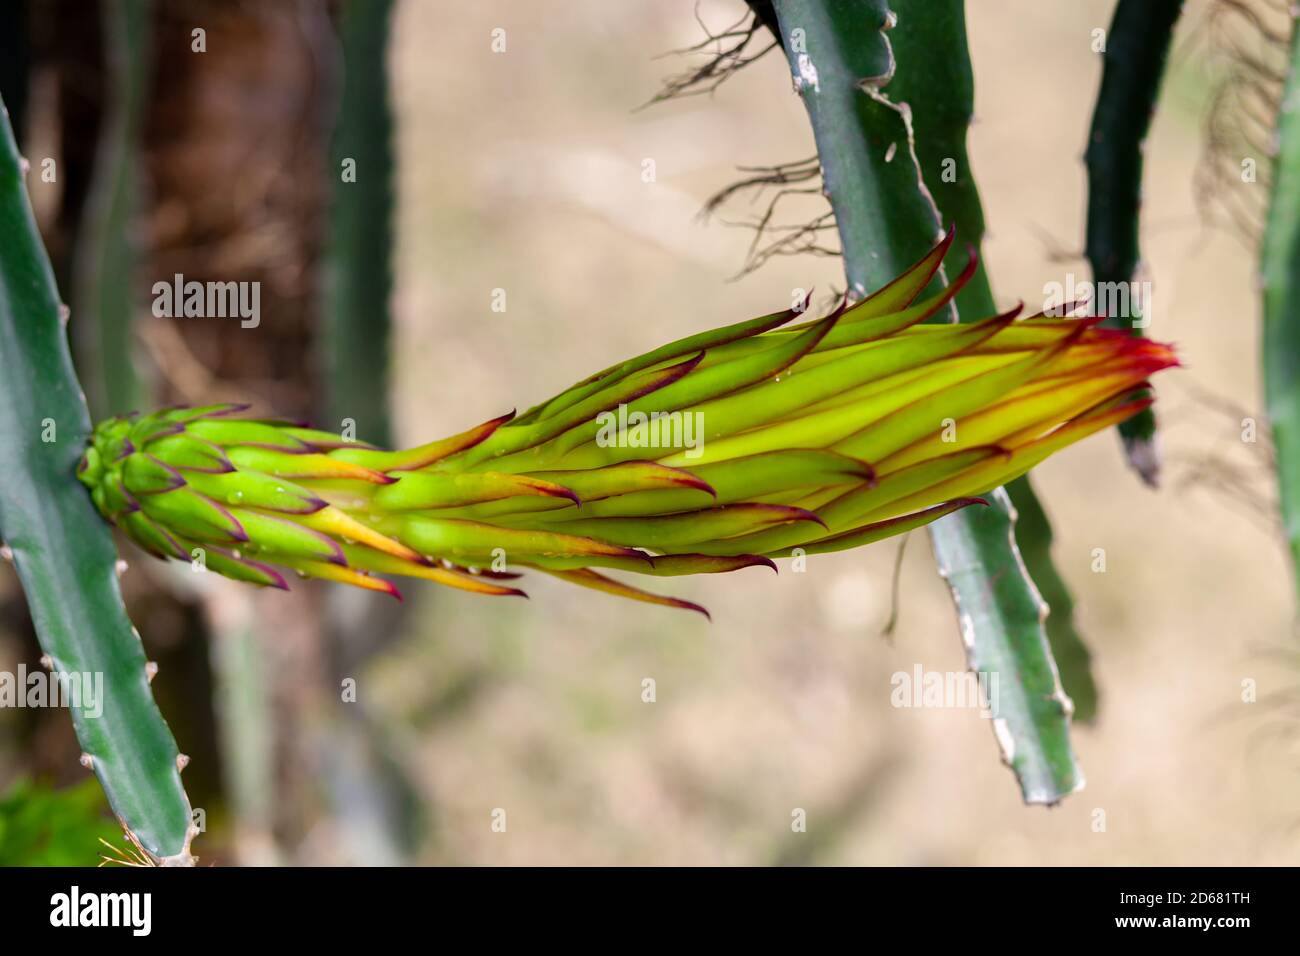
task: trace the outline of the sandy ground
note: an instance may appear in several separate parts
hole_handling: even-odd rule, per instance
[[[895,544],[810,560],[805,574],[760,570],[674,583],[673,592],[708,604],[715,623],[531,578],[528,603],[425,590],[405,641],[373,668],[386,712],[409,729],[404,749],[434,813],[423,862],[496,863],[1192,864],[1296,863],[1300,799],[1295,722],[1264,699],[1297,683],[1294,665],[1279,657],[1292,643],[1289,573],[1278,543],[1218,496],[1169,484],[1153,494],[1123,467],[1114,435],[1101,435],[1056,457],[1034,473],[1056,525],[1058,562],[1076,595],[1104,697],[1100,722],[1074,735],[1088,786],[1055,809],[1024,808],[987,723],[973,711],[891,708],[891,673],[963,668],[959,636],[924,535],[914,536],[905,556],[900,624],[891,644],[882,639]],[[778,55],[759,62],[715,94],[634,112],[683,61],[652,57],[700,39],[691,0],[479,1],[447,17],[441,4],[406,2],[398,12],[394,61],[400,119],[401,191],[396,388],[401,438],[422,441],[545,397],[596,368],[674,337],[782,307],[793,287],[829,287],[841,278],[833,259],[782,259],[735,283],[749,234],[694,218],[707,195],[734,179],[734,166],[802,159],[814,151],[805,115]],[[1089,35],[1108,20],[1111,3],[978,0],[970,23],[978,109],[971,150],[991,227],[985,249],[999,301],[1041,305],[1045,283],[1089,276],[1084,262],[1053,255],[1081,247],[1085,171],[1080,160],[1101,65]],[[1161,393],[1171,468],[1199,453],[1241,458],[1240,422],[1192,403],[1177,376],[1259,409],[1257,310],[1251,253],[1240,241],[1198,223],[1191,192],[1206,91],[1194,47],[1181,45],[1170,90],[1147,149],[1144,249],[1157,296],[1151,335],[1177,342],[1187,370],[1168,374]],[[699,8],[709,24],[725,26],[738,4],[709,1]],[[1242,703],[1242,680],[1256,681],[1260,703]],[[493,28],[505,29],[506,52],[491,52]],[[794,810],[807,811],[807,833],[792,833]],[[1106,549],[1106,572],[1091,571],[1094,548]],[[655,680],[656,702],[642,702],[643,679]],[[506,290],[506,312],[492,311],[494,289]],[[505,833],[493,830],[494,810],[505,810]]]

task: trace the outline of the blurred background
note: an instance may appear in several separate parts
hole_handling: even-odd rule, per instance
[[[207,829],[194,845],[204,864],[1284,864],[1300,859],[1300,668],[1289,566],[1274,523],[1266,448],[1242,442],[1242,418],[1260,416],[1255,229],[1266,186],[1214,173],[1236,40],[1210,0],[1189,0],[1147,150],[1142,241],[1154,298],[1149,335],[1176,343],[1187,369],[1164,376],[1159,395],[1167,471],[1158,493],[1139,484],[1109,433],[1062,452],[1035,471],[1101,691],[1098,720],[1073,734],[1088,786],[1055,808],[1027,807],[977,711],[892,708],[892,673],[964,669],[961,639],[924,535],[913,535],[891,599],[897,542],[809,559],[804,573],[751,571],[672,582],[674,594],[707,604],[714,619],[624,602],[530,574],[530,601],[499,601],[413,584],[402,607],[314,582],[269,595],[124,551],[127,605],[160,672],[152,688],[189,763],[183,779]],[[96,415],[172,401],[244,400],[336,430],[350,416],[362,437],[416,444],[539,400],[613,361],[683,335],[784,307],[794,289],[843,287],[836,258],[780,255],[747,272],[764,199],[741,193],[704,220],[704,203],[751,168],[809,159],[813,137],[779,51],[755,60],[712,93],[647,105],[667,80],[708,60],[679,54],[745,17],[739,0],[398,1],[366,3],[193,1],[7,3],[4,93],[31,167],[30,193],[72,313],[77,365]],[[978,110],[969,145],[990,229],[983,248],[999,303],[1042,307],[1048,284],[1090,278],[1083,255],[1084,147],[1101,67],[1092,32],[1110,23],[1111,1],[980,0],[967,6]],[[63,711],[0,709],[0,863],[96,862],[95,835],[115,832]],[[261,323],[154,317],[149,287],[180,272],[188,279],[261,281]],[[11,569],[0,565],[0,670],[37,667],[40,655]],[[782,207],[782,224],[809,222],[826,209],[814,195]],[[807,833],[791,832],[794,810],[806,811]]]

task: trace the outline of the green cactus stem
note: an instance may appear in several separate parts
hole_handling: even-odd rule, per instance
[[[71,708],[73,723],[84,753],[82,762],[96,774],[118,819],[153,858],[165,863],[189,863],[193,832],[189,803],[180,780],[182,758],[149,690],[152,671],[121,601],[112,537],[72,475],[91,429],[88,410],[72,368],[64,328],[65,314],[31,212],[23,178],[24,167],[5,114],[0,120],[0,279],[0,459],[5,478],[0,484],[0,533],[13,558],[43,650],[55,672],[103,676],[102,714],[85,705]]]
[[[1103,76],[1092,120],[1085,157],[1088,176],[1086,251],[1097,287],[1132,283],[1139,264],[1139,219],[1144,148],[1183,0],[1119,0],[1106,39]],[[1152,487],[1158,483],[1160,467],[1154,411],[1150,407],[1118,426],[1129,465]],[[1110,323],[1141,336],[1145,324],[1132,296],[1127,314],[1108,314]]]
[[[1279,150],[1274,168],[1273,191],[1261,259],[1263,286],[1263,368],[1267,409],[1277,451],[1278,478],[1284,528],[1292,552],[1297,589],[1300,593],[1300,29],[1293,33],[1290,67],[1279,116]]]

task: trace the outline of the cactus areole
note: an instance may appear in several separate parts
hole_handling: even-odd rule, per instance
[[[286,588],[286,571],[399,595],[389,576],[416,577],[487,595],[520,595],[515,568],[532,568],[583,586],[643,601],[700,610],[698,605],[645,591],[603,574],[606,569],[658,576],[720,572],[773,563],[775,557],[849,549],[916,528],[954,510],[981,503],[978,494],[1013,479],[1064,446],[1126,419],[1151,403],[1131,396],[1154,372],[1178,364],[1170,347],[1079,319],[1038,316],[1017,320],[1020,309],[963,325],[920,324],[949,302],[974,272],[975,262],[943,290],[921,300],[952,240],[951,236],[875,295],[809,322],[798,308],[682,339],[598,373],[520,416],[504,415],[455,436],[405,450],[387,451],[289,421],[246,416],[246,406],[178,407],[98,424],[77,470],[100,513],[146,551],[257,585]]]

